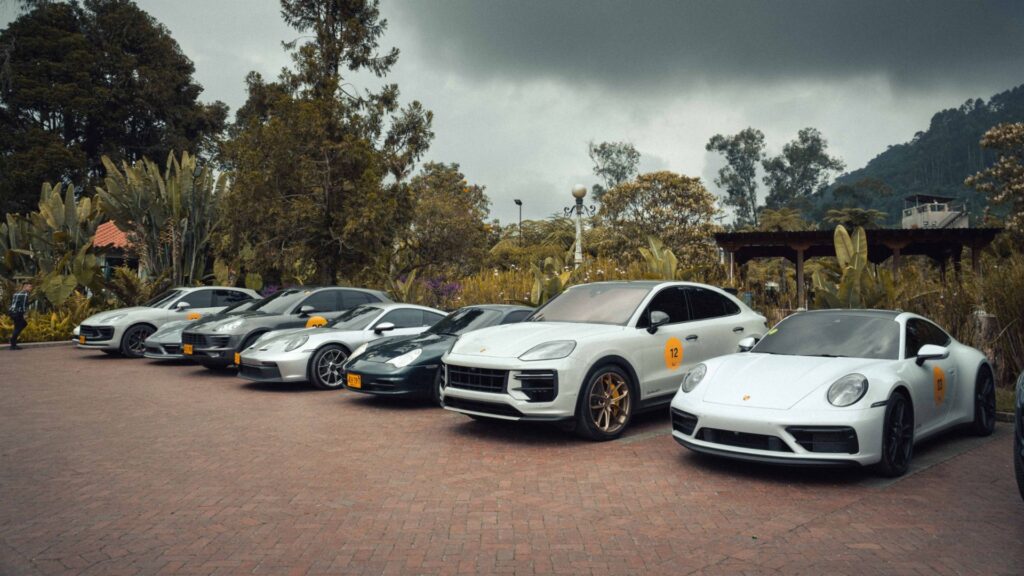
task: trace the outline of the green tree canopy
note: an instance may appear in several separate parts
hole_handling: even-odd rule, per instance
[[[593,163],[593,173],[601,179],[603,183],[595,184],[592,188],[595,200],[600,201],[604,194],[612,188],[633,179],[637,176],[640,154],[632,144],[627,142],[603,142],[597,145],[592,142],[588,146],[588,153]]]
[[[765,205],[771,209],[786,207],[805,209],[813,195],[821,193],[828,186],[832,173],[843,170],[845,165],[840,159],[830,156],[827,151],[827,142],[816,128],[803,128],[798,133],[798,137],[784,146],[781,154],[764,160],[762,164],[766,174],[763,180],[770,190]]]
[[[718,171],[718,177],[715,181],[716,185],[725,189],[726,195],[722,202],[736,209],[736,226],[758,225],[757,167],[764,160],[765,137],[761,131],[753,128],[747,128],[734,135],[728,136],[717,134],[710,139],[705,150],[718,152],[726,158],[726,165]]]
[[[165,158],[171,150],[208,151],[224,128],[228,108],[219,102],[207,106],[197,101],[202,89],[193,79],[194,68],[166,28],[129,0],[86,0],[81,2],[26,2],[27,10],[0,33],[0,60],[5,71],[0,86],[0,205],[5,213],[29,210],[42,181],[99,182],[103,173],[102,156],[133,162],[144,157]]]
[[[994,204],[1008,207],[1009,215],[1006,221],[1006,228],[1018,234],[1024,233],[1024,123],[1006,123],[998,125],[987,131],[981,141],[982,146],[986,149],[997,151],[999,156],[993,165],[968,178],[966,184],[988,194]]]

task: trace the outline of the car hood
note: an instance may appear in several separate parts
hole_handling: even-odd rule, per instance
[[[347,343],[352,340],[365,339],[365,331],[343,331],[320,327],[313,328],[300,328],[276,330],[265,335],[251,347],[259,351],[283,351],[288,342],[297,337],[304,335],[309,339],[297,349],[305,349],[329,342]]]
[[[241,327],[236,331],[241,331],[249,322],[257,319],[262,321],[277,318],[284,318],[285,315],[275,314],[268,314],[257,311],[247,311],[236,314],[217,314],[216,317],[204,318],[201,326],[204,331],[214,331],[218,328],[226,324],[239,320],[243,320]]]
[[[439,361],[442,355],[448,351],[456,340],[457,336],[428,333],[424,333],[417,336],[393,338],[385,342],[375,344],[357,359],[372,362],[383,363],[417,349],[422,349],[421,354],[415,364],[434,362]]]
[[[159,309],[143,306],[136,306],[111,310],[95,314],[82,321],[81,324],[86,325],[102,325],[108,323],[110,318],[117,316],[130,315],[135,315],[146,312],[151,313]],[[123,321],[123,318],[119,318],[118,322]]]
[[[853,373],[863,373],[880,364],[891,361],[856,358],[813,357],[750,353],[740,353],[718,358],[708,362],[708,374],[697,390],[702,389],[703,401],[711,403],[745,407],[787,410],[820,388],[823,394],[831,384],[843,376]]]
[[[525,322],[491,327],[471,332],[460,337],[451,350],[452,354],[498,358],[514,358],[520,356],[534,347],[547,342],[561,340],[576,340],[598,339],[623,330],[623,326],[611,325],[558,322]]]

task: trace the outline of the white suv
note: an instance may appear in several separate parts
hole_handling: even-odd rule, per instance
[[[613,439],[623,433],[635,412],[668,405],[689,367],[713,357],[736,352],[739,340],[749,336],[761,337],[767,329],[765,318],[728,293],[710,286],[686,282],[622,281],[573,286],[544,305],[522,323],[487,328],[463,335],[444,358],[445,382],[443,401],[445,408],[472,416],[512,420],[558,421],[570,424],[583,436],[595,440]]]

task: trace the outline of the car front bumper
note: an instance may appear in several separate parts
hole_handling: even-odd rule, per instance
[[[346,367],[345,387],[350,390],[361,393],[386,396],[429,396],[438,370],[442,367],[437,363],[427,365],[412,365],[401,368],[396,368],[386,363],[361,361],[358,358]],[[360,378],[360,387],[356,388],[348,385],[348,374],[358,374]]]
[[[885,405],[865,408],[811,411],[750,408],[702,402],[697,396],[679,392],[671,403],[672,435],[677,442],[693,451],[748,461],[802,466],[839,466],[876,464],[880,459]]]
[[[246,379],[263,382],[304,382],[308,381],[307,369],[311,353],[300,350],[295,350],[290,352],[244,352],[240,354],[239,376]]]
[[[119,350],[122,336],[125,328],[120,326],[98,325],[83,325],[78,327],[78,333],[75,339],[76,347],[83,349],[110,350]]]
[[[182,353],[182,347],[180,342],[164,341],[155,341],[151,339],[146,339],[145,344],[144,358],[161,360],[180,359],[184,357]]]
[[[229,366],[235,363],[234,357],[241,343],[242,335],[199,332],[192,333],[184,332],[182,338],[182,345],[191,344],[191,353],[182,356],[198,363],[211,366]]]
[[[476,356],[449,354],[442,368],[446,383],[442,393],[442,403],[445,409],[466,414],[506,420],[543,421],[558,421],[574,418],[580,385],[585,375],[586,368],[578,365],[571,357],[547,361],[525,362],[515,358],[492,358]],[[526,374],[548,373],[553,373],[556,383],[556,395],[552,401],[533,401],[523,390],[525,380],[520,379]],[[473,370],[493,376],[503,375],[504,383],[500,388],[490,390],[472,389],[458,385],[449,373],[452,369]]]

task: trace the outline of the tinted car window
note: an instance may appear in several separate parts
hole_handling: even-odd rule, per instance
[[[502,319],[501,324],[506,324],[517,323],[522,321],[533,312],[530,310],[518,310],[509,313]]]
[[[380,314],[381,310],[379,307],[370,305],[363,305],[345,311],[328,323],[328,326],[340,330],[361,330],[367,327]]]
[[[454,311],[432,326],[429,331],[434,334],[460,335],[478,329],[493,325],[498,320],[500,313],[493,310],[471,307],[466,307]]]
[[[394,324],[396,328],[408,328],[424,326],[423,311],[414,309],[400,309],[388,312],[377,324],[389,322]]]
[[[625,325],[650,292],[651,285],[619,283],[598,283],[586,285],[580,285],[567,290],[550,300],[530,316],[527,321],[538,322],[546,321],[555,322],[569,322]]]
[[[251,298],[248,294],[236,290],[218,289],[213,291],[214,293],[214,306],[227,306],[239,302],[247,300]]]
[[[757,353],[808,356],[847,357],[896,360],[899,356],[900,325],[891,318],[850,313],[805,313],[790,316],[771,329],[751,351]]]
[[[298,308],[306,306],[311,306],[315,312],[332,312],[343,308],[339,307],[338,296],[338,290],[322,290],[314,293],[301,302]]]
[[[431,312],[423,311],[423,322],[420,326],[431,326],[435,324],[444,318],[443,315]]]
[[[206,289],[201,289],[189,293],[182,297],[178,302],[188,302],[191,308],[206,308],[214,306],[214,290]]]
[[[740,312],[739,307],[733,302],[721,295],[707,289],[696,287],[686,287],[685,291],[688,295],[692,319],[697,320],[720,317],[735,314]]]
[[[932,323],[919,319],[911,319],[907,320],[906,327],[905,358],[916,358],[918,352],[923,345],[930,344],[941,346],[947,346],[950,341],[950,337],[943,331]]]
[[[351,308],[363,304],[379,302],[379,299],[367,293],[351,290],[341,291],[341,308]]]
[[[178,297],[183,292],[180,290],[169,290],[152,299],[143,305],[145,306],[152,307],[160,307],[167,304],[172,300]]]
[[[275,293],[271,296],[262,300],[253,306],[252,310],[262,312],[268,314],[284,314],[291,310],[293,306],[306,296],[306,292],[296,289],[286,289]]]
[[[678,287],[669,287],[663,289],[655,295],[649,304],[644,315],[638,323],[638,327],[645,327],[650,325],[650,316],[652,311],[660,311],[668,314],[669,318],[668,324],[674,324],[689,321],[690,317],[685,296],[682,290]]]

